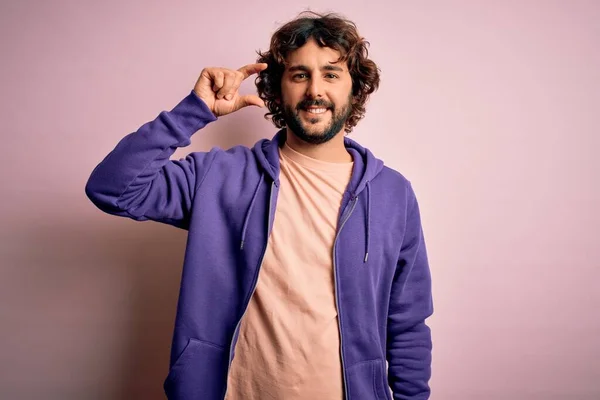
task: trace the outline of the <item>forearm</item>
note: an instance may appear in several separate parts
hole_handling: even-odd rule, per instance
[[[143,125],[135,132],[131,133],[120,140],[116,146],[97,166],[92,172],[85,189],[87,195],[98,207],[106,211],[113,211],[123,208],[123,202],[132,202],[135,196],[134,191],[142,193],[160,172],[176,149],[189,145],[191,136],[197,131],[216,118],[199,98],[192,92],[170,111],[162,111],[157,118]],[[180,175],[186,179],[194,176],[194,171],[184,171]]]
[[[424,400],[429,399],[430,393],[429,381],[431,376],[432,344],[430,328],[422,321],[409,330],[401,332],[394,332],[394,328],[390,329],[391,338],[388,345],[388,357],[389,369],[388,371],[389,381],[395,400]]]

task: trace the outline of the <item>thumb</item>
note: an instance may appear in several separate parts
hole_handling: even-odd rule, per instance
[[[253,106],[255,106],[263,108],[265,107],[265,103],[264,102],[261,98],[256,95],[245,95],[240,98],[240,107]]]

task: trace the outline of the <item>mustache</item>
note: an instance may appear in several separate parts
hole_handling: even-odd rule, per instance
[[[328,102],[322,99],[315,99],[317,100],[309,99],[305,99],[298,103],[296,107],[297,110],[304,109],[313,106],[319,107],[323,107],[333,109],[335,108],[333,103]]]

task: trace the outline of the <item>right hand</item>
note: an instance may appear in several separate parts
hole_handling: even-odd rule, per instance
[[[262,99],[256,95],[239,95],[238,90],[243,80],[254,74],[266,69],[268,65],[264,63],[251,64],[241,67],[237,71],[224,68],[207,68],[203,69],[197,82],[194,88],[194,92],[203,100],[215,116],[222,116],[236,111],[244,107],[254,105],[252,106],[264,107],[265,105]]]

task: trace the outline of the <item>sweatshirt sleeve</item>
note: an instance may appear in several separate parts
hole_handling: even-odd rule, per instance
[[[431,376],[432,347],[431,332],[425,321],[433,312],[431,277],[417,200],[409,181],[407,193],[407,210],[406,229],[393,282],[388,317],[387,359],[389,364],[388,379],[395,400],[427,400],[430,395],[429,380]]]
[[[152,121],[145,123],[136,131],[122,138],[116,146],[93,170],[85,188],[86,195],[100,209],[112,215],[128,217],[138,221],[153,220],[188,229],[189,216],[195,191],[209,169],[216,152],[192,152],[183,159],[171,161],[169,158],[177,148],[188,146],[191,142],[190,138],[198,130],[217,119],[207,106],[192,90],[185,98],[170,111],[163,111]]]

